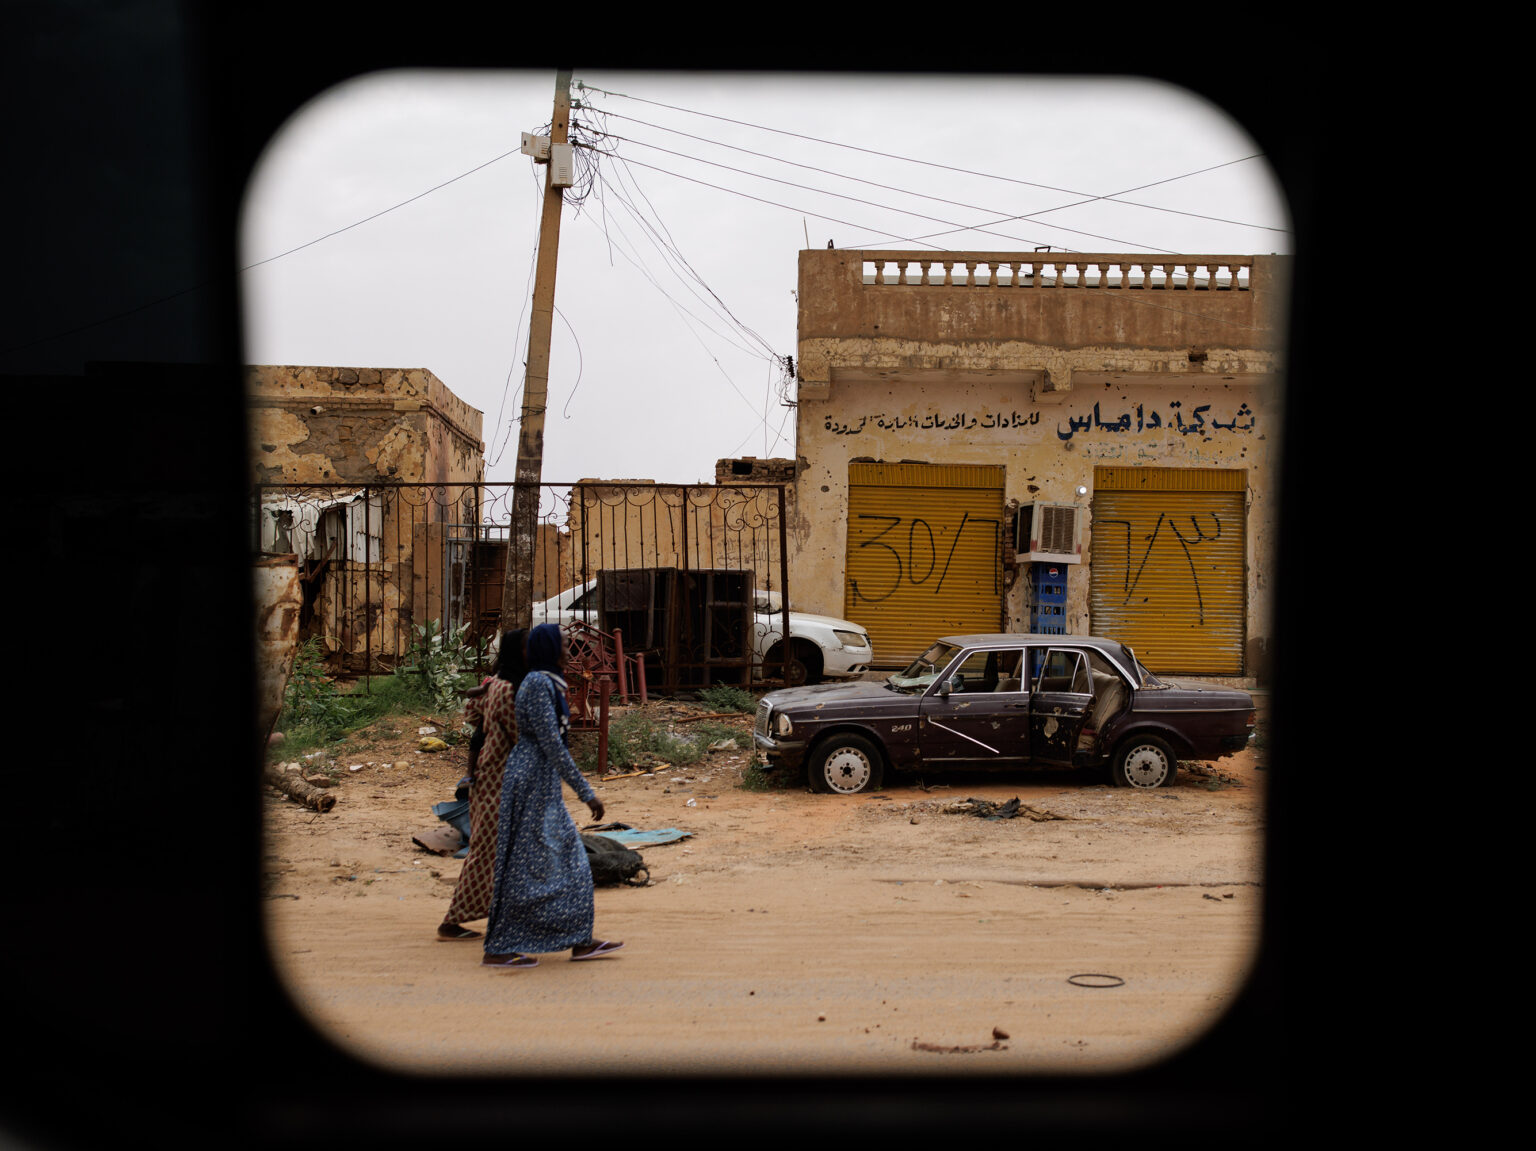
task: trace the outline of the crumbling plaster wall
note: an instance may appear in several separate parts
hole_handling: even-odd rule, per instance
[[[247,388],[251,417],[251,476],[259,483],[475,482],[483,479],[482,414],[457,397],[429,370],[257,365],[247,368]]]

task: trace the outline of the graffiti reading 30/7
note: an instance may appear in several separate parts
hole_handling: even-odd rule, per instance
[[[1191,549],[1205,542],[1220,540],[1223,525],[1218,514],[1206,513],[1210,523],[1210,531],[1203,527],[1195,515],[1188,516],[1190,526],[1187,532],[1179,527],[1174,517],[1165,512],[1160,512],[1152,531],[1144,537],[1146,546],[1133,575],[1131,571],[1132,552],[1131,523],[1125,520],[1104,520],[1096,522],[1095,531],[1107,531],[1112,526],[1123,528],[1125,537],[1125,572],[1123,604],[1128,604],[1133,597],[1152,550],[1165,524],[1182,550],[1188,566],[1190,583],[1195,593],[1199,624],[1204,624],[1203,598],[1198,574]]]
[[[872,588],[862,587],[856,578],[850,580],[855,600],[877,603],[887,599],[899,589],[904,579],[913,586],[923,586],[933,579],[932,594],[938,595],[948,574],[962,533],[969,525],[984,532],[995,548],[1000,522],[995,519],[970,516],[967,510],[962,516],[944,553],[942,569],[939,564],[944,528],[940,526],[937,536],[932,526],[924,519],[915,517],[907,519],[897,515],[859,514],[854,518],[885,522],[886,526],[870,538],[859,543],[858,549],[877,548],[882,557],[888,557],[887,570],[875,581]],[[997,564],[987,564],[992,573],[993,593],[999,591]],[[898,529],[905,523],[905,565],[902,555],[903,534]]]
[[[1213,405],[1207,403],[1194,406],[1186,419],[1182,401],[1167,402],[1167,416],[1140,403],[1118,415],[1104,415],[1100,402],[1095,402],[1091,411],[1066,417],[1065,424],[1058,422],[1056,433],[1061,441],[1071,440],[1075,435],[1092,431],[1114,433],[1142,433],[1151,431],[1209,438],[1216,432],[1249,433],[1255,428],[1256,417],[1246,402],[1240,405],[1230,419],[1225,421],[1209,414]],[[860,417],[856,422],[839,422],[829,415],[825,418],[824,429],[836,435],[858,435],[867,430],[914,430],[936,432],[983,430],[1004,431],[1038,425],[1041,414],[1038,409],[1025,414],[1014,410],[1007,413],[985,412],[979,416],[962,412],[946,414],[935,411],[919,416],[888,415],[884,412]]]

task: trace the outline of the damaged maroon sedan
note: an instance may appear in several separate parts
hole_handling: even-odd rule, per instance
[[[851,795],[880,787],[885,770],[932,773],[950,768],[1108,768],[1112,783],[1150,789],[1171,783],[1179,760],[1214,760],[1241,750],[1254,738],[1255,704],[1248,692],[1202,682],[1156,677],[1122,643],[1095,637],[1031,634],[976,634],[940,639],[903,671],[880,681],[775,690],[760,700],[754,739],[773,767],[805,772],[813,790]]]

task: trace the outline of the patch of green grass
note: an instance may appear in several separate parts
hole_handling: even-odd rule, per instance
[[[659,763],[685,764],[695,762],[704,754],[704,745],[696,742],[692,738],[670,732],[639,712],[631,712],[613,718],[610,723],[608,737],[608,767],[620,769]],[[576,761],[584,771],[596,769],[596,740]]]
[[[783,787],[777,777],[782,773],[765,771],[763,762],[760,757],[755,757],[744,771],[740,787],[744,790],[755,792],[765,792]]]
[[[766,759],[761,756],[755,756],[743,773],[741,786],[744,790],[755,791],[803,791],[806,787],[806,776],[804,770],[771,769]]]
[[[728,738],[737,749],[752,747],[752,735],[724,723],[704,721],[673,732],[641,712],[630,712],[612,717],[608,735],[608,768],[623,769],[661,764],[684,765],[696,763],[707,754],[710,745]],[[596,770],[596,742],[594,738],[572,749],[578,764],[584,771]]]
[[[689,725],[691,737],[705,748],[728,738],[737,749],[751,749],[754,745],[751,733],[721,722],[707,721]]]
[[[299,648],[275,729],[284,733],[284,743],[270,753],[283,759],[335,745],[389,715],[431,709],[433,701],[416,676],[382,675],[344,685],[325,674],[317,641],[313,640]]]
[[[745,689],[735,685],[717,684],[700,689],[696,694],[699,700],[713,711],[720,712],[735,711],[749,713],[755,712],[758,704],[758,698]]]

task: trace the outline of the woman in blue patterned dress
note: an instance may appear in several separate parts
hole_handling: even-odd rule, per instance
[[[565,741],[570,719],[563,670],[564,638],[557,625],[543,624],[528,633],[527,674],[517,692],[515,705],[519,740],[506,762],[498,829],[494,887],[484,945],[483,965],[514,969],[531,968],[539,963],[529,952],[542,953],[571,949],[573,960],[597,959],[618,949],[622,943],[593,938],[594,903],[591,871],[579,833],[565,807],[561,785],[562,777],[589,807],[595,820],[603,818],[604,806],[572,759]]]

